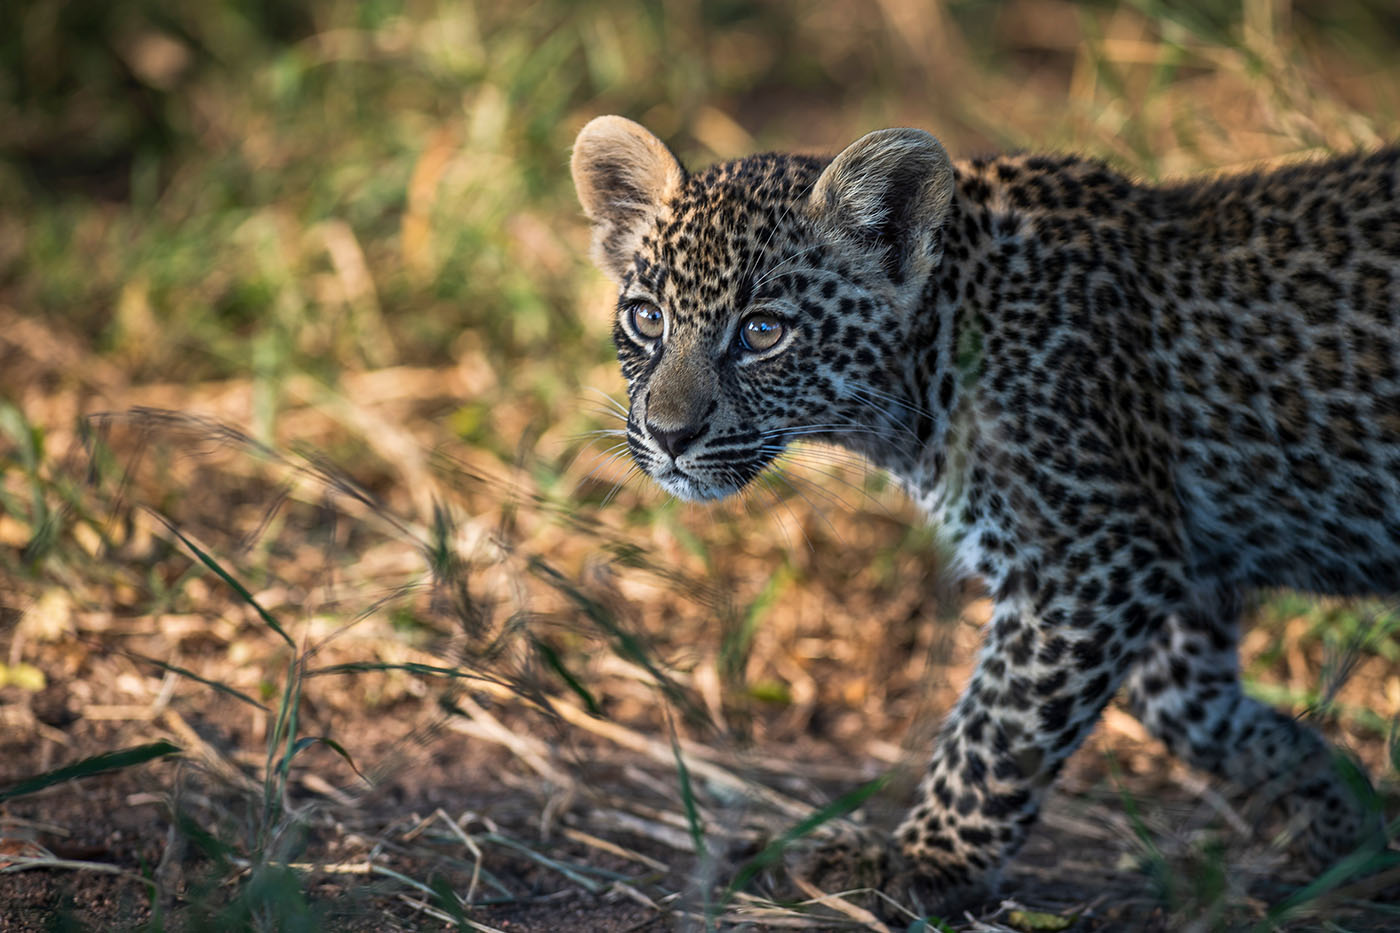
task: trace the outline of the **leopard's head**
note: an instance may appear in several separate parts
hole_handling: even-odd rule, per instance
[[[814,438],[870,453],[908,427],[916,408],[901,401],[918,354],[909,352],[926,281],[941,259],[941,232],[953,192],[954,171],[942,146],[923,130],[891,129],[867,134],[833,159],[761,154],[689,174],[661,141],[632,120],[607,115],[588,122],[577,138],[572,155],[572,175],[583,208],[593,225],[593,258],[620,285],[613,336],[631,397],[626,439],[637,463],[666,490],[684,499],[718,499],[742,489],[795,439]]]

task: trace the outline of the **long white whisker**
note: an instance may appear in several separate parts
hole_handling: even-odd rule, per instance
[[[593,393],[606,402],[611,410],[618,412],[624,417],[627,415],[627,407],[610,394],[592,386],[584,386],[585,390]]]
[[[787,204],[773,226],[764,242],[755,253],[743,278],[747,278],[752,275],[762,257],[766,254],[767,250],[778,230],[782,228],[783,222],[788,219],[794,209],[797,202]],[[757,283],[752,288],[758,288]]]
[[[767,248],[776,234],[782,227],[784,222],[793,214],[798,204],[806,202],[807,196],[815,185],[815,180],[806,189],[802,196],[789,201],[778,218],[760,250],[756,251],[745,277],[752,274],[760,258],[766,254]],[[772,276],[772,269],[769,274],[751,287],[755,290]],[[820,243],[811,246],[795,255],[799,256],[816,248]],[[781,260],[774,269],[779,268],[797,256]]]
[[[594,405],[590,405],[585,409],[589,414],[598,419],[611,423],[621,422],[625,424],[628,418],[625,415],[614,410]]]
[[[875,399],[861,396],[859,390],[851,389],[852,397],[870,410],[876,412],[889,425],[903,432],[917,442],[919,437],[912,427],[905,421],[896,417],[887,409],[881,406]]]
[[[610,429],[606,431],[590,432],[585,435],[575,437],[574,440],[586,440],[590,442],[582,446],[576,451],[564,468],[563,472],[567,473],[573,470],[582,456],[586,453],[594,454],[595,458],[606,457],[610,460],[617,456],[616,452],[627,446],[627,440],[618,441],[604,448],[600,449],[592,443],[593,439],[587,435],[596,435],[625,436],[625,432]],[[585,476],[583,481],[587,481],[590,476]]]
[[[811,501],[802,490],[798,488],[797,483],[801,483],[818,495],[831,502],[838,504],[847,512],[856,512],[855,507],[849,502],[837,493],[796,474],[791,471],[780,468],[773,471],[790,485],[812,505]],[[839,481],[840,478],[828,473],[814,469],[814,471],[825,477]],[[847,485],[857,488],[847,480]]]
[[[787,514],[803,539],[810,553],[815,553],[815,548],[800,519],[789,504],[777,491],[774,485],[774,481],[782,478],[775,474],[767,473],[762,476],[766,488],[774,500]],[[791,537],[786,530],[787,522],[778,517],[777,523],[784,532],[790,552],[793,548]]]
[[[774,466],[781,471],[786,461],[809,470],[823,477],[847,487],[884,514],[892,516],[889,505],[872,494],[863,482],[856,482],[843,473],[855,469],[865,481],[872,474],[869,462],[864,458],[839,449],[814,450],[806,447],[790,448],[784,452],[784,459],[777,461]],[[812,489],[817,490],[841,503],[846,510],[855,512],[855,506],[844,498],[820,485],[804,479]],[[822,458],[820,454],[837,454],[837,458]],[[790,479],[794,474],[788,473]]]
[[[841,535],[825,512],[803,492],[792,480],[791,476],[785,476],[780,470],[769,473],[769,483],[781,482],[799,496],[806,505],[822,522],[832,534],[834,538],[840,539]],[[815,554],[817,549],[812,544],[812,538],[806,533],[806,529],[785,499],[781,501],[787,512],[797,524],[808,547]]]
[[[756,290],[762,285],[779,277],[800,274],[808,275],[814,278],[840,278],[837,274],[830,270],[817,267],[795,266],[784,268],[788,263],[794,263],[804,255],[818,248],[822,244],[817,244],[799,251],[786,259],[767,273],[752,287]]]
[[[852,433],[863,433],[880,435],[884,433],[869,425],[864,425],[854,422],[807,425],[796,428],[773,429],[760,435],[765,440],[792,438],[817,434],[825,434],[838,431]]]
[[[624,475],[622,479],[614,483],[613,486],[604,498],[599,507],[605,509],[621,489],[636,475],[641,472],[641,468],[634,463]]]
[[[849,387],[852,392],[863,395],[873,399],[890,402],[916,416],[936,420],[934,414],[927,409],[913,402],[895,395],[866,385]]]
[[[599,453],[596,462],[580,481],[581,484],[591,481],[604,470],[609,468],[624,459],[626,443],[622,443]]]
[[[779,456],[794,462],[826,465],[851,468],[863,473],[869,471],[869,462],[859,455],[840,448],[813,448],[805,445],[779,448],[772,446],[761,448],[763,452]]]
[[[605,439],[611,437],[625,437],[626,433],[625,429],[619,428],[599,428],[573,434],[569,436],[569,440],[576,441],[589,441],[597,439]]]

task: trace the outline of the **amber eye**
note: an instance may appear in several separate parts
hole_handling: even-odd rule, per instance
[[[760,352],[771,348],[783,337],[785,328],[781,320],[769,314],[756,314],[748,317],[741,323],[739,333],[744,347],[749,351]]]
[[[660,339],[664,332],[665,319],[661,310],[655,305],[648,302],[640,301],[631,304],[629,312],[633,329],[641,336],[648,339]]]

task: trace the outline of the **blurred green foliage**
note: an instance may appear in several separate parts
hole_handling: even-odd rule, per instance
[[[581,329],[573,295],[580,272],[578,243],[562,241],[553,221],[575,214],[564,165],[572,135],[583,117],[602,108],[633,112],[674,136],[721,94],[763,96],[778,87],[822,97],[841,95],[843,80],[794,47],[795,6],[722,3],[653,5],[547,2],[518,6],[437,2],[45,1],[6,6],[0,20],[0,199],[10,206],[10,226],[0,234],[0,297],[26,312],[61,317],[138,378],[187,379],[300,370],[452,359],[458,334],[473,332],[501,367],[568,348],[579,362],[606,359],[604,336]]]
[[[1156,143],[1146,116],[1129,112],[1116,127],[1077,129],[1074,103],[1060,117],[1027,118],[1015,98],[1047,93],[1037,82],[1074,78],[1084,53],[1130,16],[1161,52],[1151,79],[1159,90],[1210,64],[1210,48],[1247,49],[1260,22],[1301,52],[1344,56],[1358,69],[1392,67],[1400,14],[1390,2],[1193,4],[1139,0],[1072,5],[1047,0],[804,4],[796,0],[641,3],[551,0],[506,5],[442,0],[32,0],[0,6],[0,300],[23,311],[62,319],[137,379],[181,380],[302,370],[333,378],[338,368],[449,360],[474,340],[512,383],[514,364],[568,351],[570,363],[526,386],[547,401],[572,390],[574,371],[607,360],[606,334],[580,322],[581,242],[564,161],[575,130],[589,115],[615,110],[645,121],[693,160],[734,155],[751,145],[839,146],[850,133],[889,122],[920,122],[967,146],[1073,144],[1151,168]],[[1085,97],[1094,109],[1145,94],[1107,46],[1093,61],[1106,89]],[[1138,141],[1117,151],[1109,136]]]

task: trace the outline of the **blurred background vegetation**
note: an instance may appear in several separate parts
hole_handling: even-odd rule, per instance
[[[438,0],[21,0],[0,5],[0,644],[8,643],[0,703],[36,708],[35,732],[12,731],[14,776],[46,763],[43,704],[19,697],[63,677],[114,683],[131,671],[100,652],[102,612],[147,618],[148,655],[179,653],[203,678],[269,699],[281,643],[254,620],[193,635],[174,621],[223,613],[177,532],[154,530],[166,545],[145,550],[83,491],[82,416],[144,404],[220,419],[261,441],[343,469],[384,508],[444,536],[443,491],[474,470],[505,478],[475,485],[452,504],[565,570],[566,578],[529,571],[557,591],[525,661],[555,677],[547,685],[635,723],[657,715],[645,700],[610,707],[602,691],[609,656],[648,666],[628,632],[644,633],[666,696],[672,674],[727,729],[781,738],[874,736],[897,744],[918,712],[946,706],[960,676],[916,659],[956,641],[965,663],[976,637],[972,623],[949,636],[933,541],[906,504],[860,472],[775,486],[755,501],[704,511],[674,504],[634,480],[607,504],[627,465],[599,461],[593,431],[612,425],[595,390],[621,396],[609,336],[612,290],[586,262],[587,233],[567,178],[568,149],[579,127],[597,113],[621,113],[648,125],[692,165],[770,148],[834,152],[863,132],[890,124],[928,127],[957,158],[1007,148],[1072,150],[1104,158],[1136,176],[1155,180],[1368,147],[1400,137],[1400,6],[1390,0],[1094,0],[881,0],[877,2],[537,0],[512,4]],[[1299,711],[1329,705],[1375,772],[1383,770],[1390,719],[1400,713],[1400,637],[1391,615],[1277,599],[1245,645],[1256,690]],[[270,521],[266,503],[287,490],[238,467],[218,477],[164,467],[144,483],[127,475],[116,486],[169,515],[202,501],[185,530],[215,541],[225,518],[226,558],[254,536],[295,535],[324,550],[324,526]],[[558,580],[591,580],[602,549],[614,567],[651,561],[675,576],[627,592],[637,605],[599,654],[568,619],[600,610]],[[455,665],[465,649],[424,607],[400,609],[340,659],[396,657],[395,639]],[[260,583],[318,579],[293,546],[255,553],[245,569]],[[349,580],[381,581],[384,565],[354,536],[337,538]],[[346,709],[423,693],[404,679],[346,700]],[[61,727],[77,742],[84,704],[69,697]],[[1339,701],[1326,682],[1329,667],[1357,673]],[[292,591],[275,610],[289,629],[305,610]],[[74,746],[92,751],[115,738],[98,729]],[[250,625],[273,647],[248,648]],[[187,424],[170,435],[196,447]]]
[[[870,127],[909,123],[930,128],[961,155],[1002,148],[1067,148],[1104,156],[1140,176],[1159,177],[1370,144],[1393,135],[1400,98],[1400,8],[1386,0],[1243,0],[1237,3],[881,0],[877,3],[559,1],[498,4],[420,0],[26,0],[0,10],[0,301],[21,312],[63,322],[83,348],[110,360],[136,381],[178,381],[248,375],[273,382],[290,369],[333,381],[341,370],[453,360],[469,343],[510,386],[554,417],[570,407],[578,382],[609,357],[594,277],[580,264],[582,235],[564,166],[572,136],[590,115],[617,111],[642,121],[696,163],[762,148],[836,149]]]

